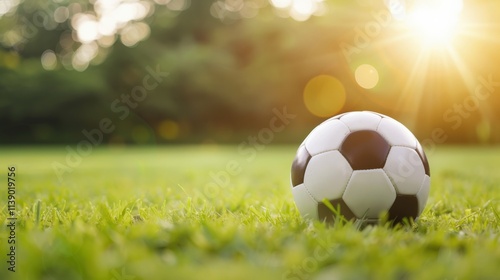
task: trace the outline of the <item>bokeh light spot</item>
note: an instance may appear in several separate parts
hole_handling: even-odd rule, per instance
[[[241,9],[240,14],[241,14],[243,18],[253,18],[258,15],[259,8],[257,4],[253,2],[247,2],[243,8]]]
[[[83,43],[88,43],[94,41],[100,37],[98,30],[98,24],[95,20],[95,17],[91,15],[83,15],[79,16],[75,16],[72,20],[72,24],[77,32],[78,40]]]
[[[304,21],[308,19],[315,12],[316,8],[315,4],[317,3],[310,0],[295,0],[292,6],[290,13],[290,14],[294,20],[299,21]]]
[[[312,15],[316,15],[316,13],[322,14],[324,11],[323,0],[270,0],[270,3],[277,9],[276,13],[281,17],[291,16],[294,20],[299,21],[305,21],[309,19]]]
[[[366,89],[371,89],[373,88],[378,84],[379,80],[379,75],[377,70],[371,65],[367,64],[363,64],[358,67],[355,71],[355,78],[357,83],[362,87]]]
[[[158,132],[161,137],[167,140],[172,140],[177,138],[179,134],[179,126],[175,121],[169,120],[164,120],[159,124],[158,128]]]
[[[20,1],[18,0],[2,0],[0,3],[0,17],[11,12],[13,10],[20,4]]]
[[[109,36],[104,36],[100,38],[99,37],[98,44],[102,47],[107,48],[112,46],[115,42],[116,41],[116,37],[113,35]]]
[[[135,45],[140,41],[144,40],[148,38],[150,34],[150,29],[148,25],[142,22],[138,22],[136,23],[132,23],[128,25],[121,31],[121,35],[120,38],[122,43],[126,46],[131,47]]]
[[[68,19],[70,15],[69,10],[67,7],[61,6],[54,11],[54,18],[55,22],[59,23],[63,23],[64,22]]]
[[[76,71],[84,71],[88,66],[90,61],[95,58],[98,53],[98,47],[96,43],[92,42],[88,44],[82,44],[75,52],[72,59],[72,64]]]
[[[55,54],[52,50],[47,50],[42,54],[41,59],[42,67],[46,70],[54,70],[57,64],[57,58]]]
[[[271,3],[274,7],[279,8],[286,8],[292,5],[292,0],[271,0]]]
[[[313,114],[319,117],[326,117],[333,116],[341,110],[345,104],[346,100],[346,95],[344,86],[337,78],[327,75],[320,75],[311,79],[307,84],[304,90],[304,103],[308,110]]]
[[[166,3],[167,8],[174,11],[181,11],[185,10],[189,8],[191,4],[191,1],[189,0],[171,0]]]

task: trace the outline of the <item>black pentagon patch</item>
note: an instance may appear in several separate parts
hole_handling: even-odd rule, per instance
[[[384,167],[391,146],[380,134],[375,131],[367,130],[363,130],[361,131],[357,131],[350,134],[346,137],[340,148],[340,151],[348,161],[354,170],[362,170],[382,168]]]
[[[331,200],[329,201],[335,210],[336,209],[340,209],[340,214],[346,218],[348,220],[356,219],[356,217],[345,202],[341,199],[334,199],[336,200]],[[328,223],[334,223],[335,221],[336,213],[331,211],[331,209],[323,203],[321,202],[319,203],[318,204],[318,216],[319,220],[324,221]]]
[[[292,164],[291,171],[291,179],[293,187],[295,187],[303,183],[304,182],[304,178],[307,165],[311,158],[311,156],[304,145],[301,145],[298,150],[295,158]]]
[[[397,223],[401,223],[405,217],[409,219],[410,218],[415,219],[418,215],[418,198],[414,195],[397,195],[396,199],[390,209],[388,214],[389,216],[389,220]]]
[[[420,143],[417,142],[417,148],[416,150],[423,163],[426,175],[430,176],[430,169],[429,165],[428,160],[424,151]]]

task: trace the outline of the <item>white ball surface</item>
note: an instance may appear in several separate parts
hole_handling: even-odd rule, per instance
[[[360,170],[354,171],[347,187],[342,197],[345,202],[356,216],[360,218],[364,217],[370,219],[378,218],[381,212],[389,210],[396,198],[396,192],[389,178],[382,169],[375,169],[373,170]]]

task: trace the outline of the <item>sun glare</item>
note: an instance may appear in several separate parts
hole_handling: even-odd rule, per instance
[[[414,31],[421,40],[423,44],[428,46],[445,45],[449,43],[455,34],[463,6],[462,0],[443,0],[433,1],[428,0],[424,1],[420,1],[412,7],[406,18],[408,24]]]

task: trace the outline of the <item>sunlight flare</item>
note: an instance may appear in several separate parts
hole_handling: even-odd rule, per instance
[[[431,1],[427,0],[418,2],[411,10],[405,19],[408,25],[416,34],[425,45],[430,46],[445,45],[449,43],[455,34],[456,32],[463,6],[462,0],[447,0]]]

